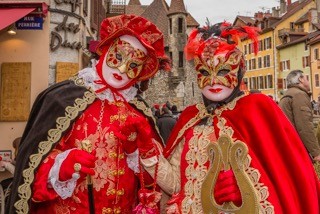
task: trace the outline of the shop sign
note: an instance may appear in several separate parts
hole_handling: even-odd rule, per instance
[[[16,28],[22,30],[42,30],[43,28],[43,17],[30,16],[26,16],[16,22]]]

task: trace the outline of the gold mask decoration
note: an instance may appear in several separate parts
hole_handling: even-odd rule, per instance
[[[238,84],[238,75],[239,69],[244,68],[244,57],[242,53],[238,49],[234,49],[230,51],[226,50],[222,52],[217,53],[216,49],[222,42],[213,40],[205,45],[202,53],[200,57],[195,56],[195,67],[197,72],[198,84],[200,89],[202,89],[206,86],[210,85],[219,84],[231,88],[235,88]]]
[[[126,73],[130,79],[133,79],[137,77],[140,73],[143,68],[144,63],[147,59],[148,57],[143,51],[139,49],[135,49],[131,44],[118,38],[114,42],[111,46],[107,54],[106,59],[106,63],[109,67],[113,68],[117,68],[122,73]]]

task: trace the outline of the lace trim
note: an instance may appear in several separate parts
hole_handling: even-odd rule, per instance
[[[101,89],[101,85],[95,83],[94,81],[99,80],[101,80],[100,79],[96,72],[95,65],[93,65],[92,68],[86,68],[78,72],[78,77],[83,79],[84,83],[85,86],[92,89],[94,91]],[[121,100],[122,98],[113,93],[110,89],[106,89],[100,93],[95,94],[99,99],[103,100],[107,100],[111,102],[117,101],[114,99]],[[127,102],[128,102],[134,99],[137,94],[138,89],[132,86],[130,88],[119,91],[119,92]]]
[[[59,178],[59,174],[61,166],[61,165],[66,158],[73,149],[71,149],[63,152],[57,155],[55,159],[55,162],[51,169],[49,173],[48,183],[56,192],[62,199],[65,199],[71,197],[73,193],[77,183],[77,181],[80,177],[78,173],[74,173],[74,174],[71,179],[70,179],[66,181],[60,181]]]

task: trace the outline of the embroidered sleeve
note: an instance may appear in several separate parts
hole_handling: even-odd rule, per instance
[[[165,159],[162,155],[160,155],[159,160],[159,164],[157,180],[158,185],[168,194],[173,194],[180,191],[180,159],[182,151],[183,145],[183,143],[180,143],[177,147],[172,155],[169,160]],[[157,163],[155,157],[150,157],[152,158],[145,159],[141,159],[141,162],[144,167],[146,171],[154,177],[156,163]]]

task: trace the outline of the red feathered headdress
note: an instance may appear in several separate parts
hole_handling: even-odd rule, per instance
[[[232,26],[230,23],[224,22],[222,23],[216,24],[212,26],[207,26],[193,30],[190,34],[187,44],[185,48],[186,59],[189,60],[194,59],[195,56],[201,57],[202,52],[206,46],[213,46],[214,50],[213,54],[217,54],[227,50],[229,51],[238,49],[236,48],[240,40],[245,38],[249,38],[253,40],[254,48],[254,52],[257,53],[258,51],[258,41],[257,37],[260,30],[256,27],[246,26],[240,27]]]

